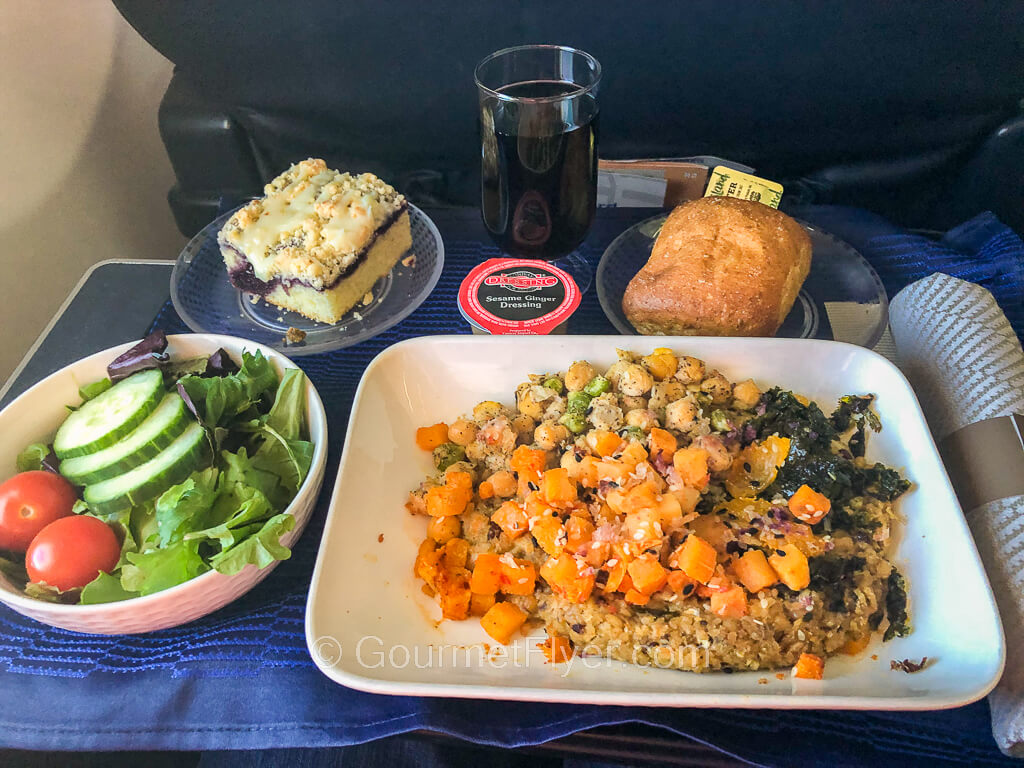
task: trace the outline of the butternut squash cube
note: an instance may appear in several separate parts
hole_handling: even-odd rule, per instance
[[[566,547],[569,551],[575,554],[584,554],[584,552],[590,545],[595,528],[594,524],[590,520],[579,515],[571,515],[565,523],[565,530],[567,538]]]
[[[783,583],[792,590],[797,591],[804,589],[809,585],[810,577],[808,559],[800,549],[794,544],[786,544],[768,558],[769,563],[776,572]]]
[[[692,445],[675,451],[672,458],[674,467],[684,485],[701,490],[707,487],[710,478],[708,466],[709,454],[707,450]]]
[[[493,605],[481,619],[481,625],[488,635],[498,642],[504,645],[509,643],[512,637],[521,627],[527,618],[527,614],[517,606],[508,602],[500,602]]]
[[[733,570],[740,581],[747,590],[754,594],[778,582],[778,576],[770,564],[762,551],[753,549],[747,551],[737,560],[733,564]]]
[[[569,479],[568,472],[565,468],[556,468],[545,471],[541,483],[541,492],[543,496],[549,503],[564,502],[571,502],[577,500],[577,491],[575,483]]]
[[[671,557],[669,564],[681,570],[694,580],[701,583],[707,583],[714,575],[717,562],[717,554],[713,546],[699,536],[691,533]]]
[[[802,652],[794,668],[793,673],[795,678],[819,680],[823,679],[824,659],[817,655]]]
[[[552,635],[545,642],[537,644],[544,656],[549,663],[563,663],[569,660],[573,656],[574,650],[571,641],[566,637],[559,635]]]
[[[528,518],[523,509],[515,501],[506,501],[492,515],[491,520],[500,527],[509,538],[514,539],[528,532]]]
[[[500,556],[493,553],[482,553],[477,556],[473,570],[470,585],[471,590],[474,594],[487,595],[494,595],[500,589],[502,568]]]
[[[465,568],[441,568],[437,574],[436,586],[440,599],[442,614],[445,619],[461,620],[468,617],[472,594],[470,588],[470,572]]]
[[[655,427],[650,430],[649,437],[650,456],[656,460],[659,456],[666,462],[671,461],[677,448],[677,439],[669,432],[660,428]]]
[[[565,529],[560,519],[552,515],[546,515],[532,520],[531,533],[536,541],[547,554],[554,556],[562,552],[567,540]]]
[[[714,592],[710,598],[710,607],[713,613],[724,618],[739,618],[747,614],[748,606],[746,594],[741,586],[736,585],[724,591]]]
[[[536,568],[530,561],[513,558],[509,555],[503,555],[500,559],[501,570],[500,575],[500,591],[506,594],[523,595],[531,595],[535,589],[536,575]]]
[[[642,594],[649,596],[663,587],[667,582],[667,572],[653,554],[643,554],[629,564],[627,569],[634,589]]]
[[[495,595],[491,594],[482,594],[472,593],[471,597],[469,613],[473,616],[481,617],[495,604],[496,600]]]
[[[550,558],[542,567],[540,572],[542,576],[556,594],[572,602],[579,603],[585,602],[592,592],[595,580],[595,570],[587,565],[582,570],[572,555],[564,553],[556,558]]]
[[[448,442],[448,425],[444,423],[438,423],[431,426],[418,428],[415,435],[415,440],[418,447],[427,451],[433,451],[433,449]]]

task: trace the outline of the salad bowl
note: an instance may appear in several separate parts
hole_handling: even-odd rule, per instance
[[[211,613],[240,597],[266,578],[279,561],[275,560],[261,568],[249,564],[231,576],[212,569],[178,585],[157,592],[120,601],[86,605],[51,602],[28,596],[0,573],[0,601],[17,612],[51,626],[92,634],[137,634],[184,624]],[[28,389],[0,412],[0,481],[15,475],[17,455],[29,444],[49,440],[67,416],[66,406],[80,403],[79,387],[107,376],[107,364],[136,344],[131,341],[88,356],[52,374]],[[314,447],[309,472],[284,512],[295,517],[294,526],[280,537],[280,544],[290,548],[301,534],[308,521],[322,485],[327,453],[327,428],[324,407],[314,386],[306,379],[305,403],[309,437]],[[286,368],[297,367],[287,357],[263,345],[235,337],[209,334],[168,335],[167,351],[172,360],[211,355],[221,347],[238,361],[243,351],[263,354],[280,378]]]

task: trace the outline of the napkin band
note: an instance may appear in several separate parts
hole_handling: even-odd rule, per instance
[[[1013,414],[984,420],[967,425],[952,433],[937,444],[953,486],[965,511],[970,511],[992,501],[1024,494],[1024,416]]]

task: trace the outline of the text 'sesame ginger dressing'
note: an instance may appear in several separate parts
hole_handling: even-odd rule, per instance
[[[475,267],[462,282],[458,297],[459,309],[476,333],[515,335],[543,335],[565,332],[567,320],[578,307],[581,298],[579,289],[571,276],[552,264],[540,260],[518,259],[491,259]]]

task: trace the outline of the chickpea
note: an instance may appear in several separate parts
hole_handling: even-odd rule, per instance
[[[569,477],[574,480],[578,480],[581,473],[581,459],[577,457],[577,452],[571,445],[562,455],[560,459],[560,467],[567,470]]]
[[[531,383],[527,382],[520,385],[517,389],[516,394],[518,410],[536,420],[542,420],[546,401],[555,395],[553,391]]]
[[[700,417],[700,411],[697,405],[692,399],[686,397],[674,401],[668,404],[665,409],[665,425],[669,428],[684,432],[689,431]]]
[[[475,440],[477,432],[477,425],[465,418],[459,418],[450,425],[448,431],[448,438],[450,442],[463,446],[467,446]]]
[[[753,409],[759,401],[761,396],[761,392],[757,386],[750,378],[734,385],[732,394],[735,404],[742,408],[749,409]]]
[[[568,391],[580,391],[596,375],[596,371],[590,363],[586,361],[575,361],[569,368],[565,375],[564,380],[565,386]]]
[[[686,395],[686,387],[680,382],[674,379],[670,379],[665,381],[655,383],[652,388],[651,392],[651,396],[647,407],[655,410],[666,407],[670,403],[683,397]]]
[[[623,395],[632,396],[641,396],[649,392],[654,383],[654,378],[645,368],[635,363],[630,363],[625,365],[621,371],[618,382],[618,389]]]
[[[684,356],[678,359],[678,366],[674,377],[685,384],[698,383],[705,377],[706,367],[702,360],[689,356]]]
[[[427,534],[429,537],[439,544],[445,544],[446,542],[459,536],[461,532],[462,525],[459,517],[455,515],[430,518],[431,519],[428,525]]]
[[[651,355],[643,357],[641,362],[645,365],[656,380],[661,381],[671,377],[675,374],[678,364],[678,360],[675,354],[669,348],[656,348]]]
[[[708,461],[708,467],[711,472],[721,472],[729,469],[734,459],[720,438],[716,435],[709,434],[697,438],[693,444],[707,451],[709,456]]]
[[[728,403],[732,396],[732,386],[725,376],[717,371],[713,371],[712,374],[703,381],[700,386],[701,390],[711,396],[712,403],[720,405]]]
[[[510,472],[502,470],[494,473],[487,479],[491,484],[496,496],[506,498],[514,496],[517,490],[517,482]]]
[[[534,434],[534,440],[538,447],[545,451],[553,450],[560,444],[569,438],[569,431],[565,426],[561,425],[556,422],[548,420],[543,422],[536,427]]]
[[[505,407],[495,401],[482,401],[475,406],[473,410],[473,419],[479,423],[482,423],[498,417],[504,415],[506,411]]]
[[[603,376],[610,381],[612,388],[618,389],[619,381],[625,367],[632,364],[630,361],[620,360],[610,366]]]
[[[511,428],[516,434],[521,436],[527,434],[532,433],[536,425],[535,419],[525,414],[520,413],[513,418],[510,423]]]
[[[625,414],[625,421],[627,426],[638,427],[646,431],[658,426],[658,420],[656,414],[650,410],[632,409]]]
[[[648,406],[648,402],[647,398],[636,396],[620,396],[620,405],[624,411],[637,410],[645,410]]]

